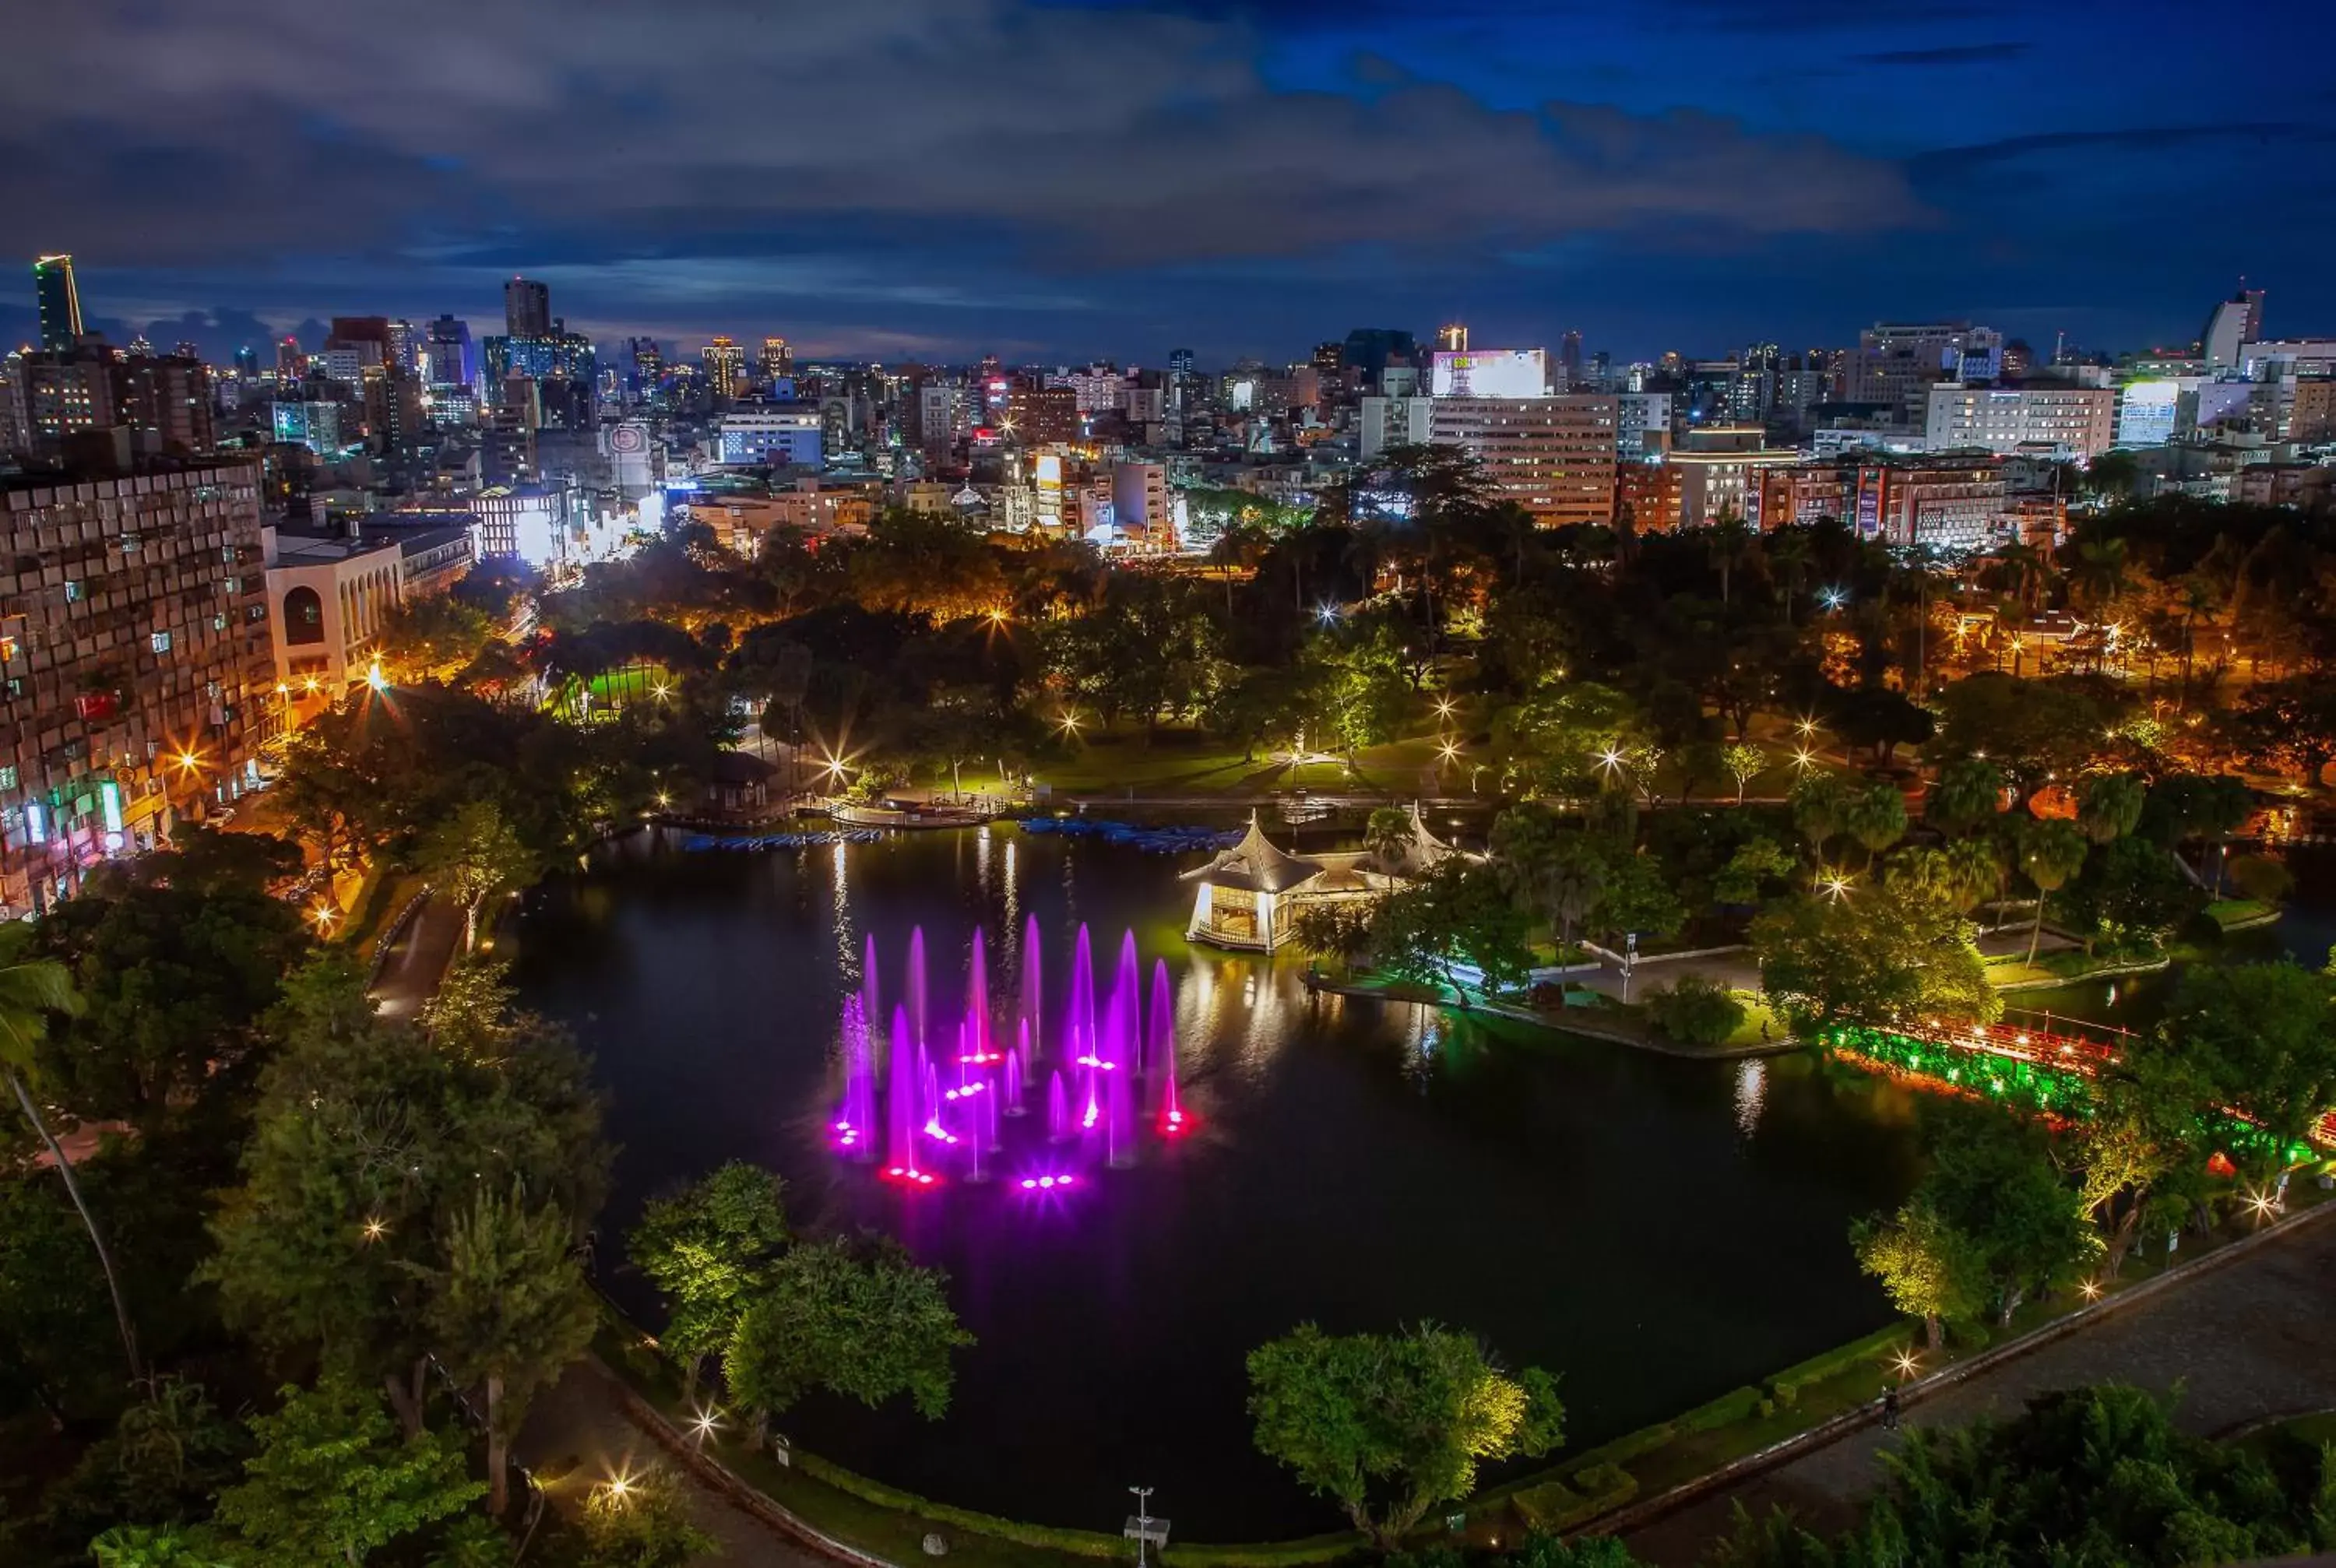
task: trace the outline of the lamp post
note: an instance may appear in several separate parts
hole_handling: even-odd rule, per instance
[[[1137,1513],[1126,1519],[1123,1532],[1123,1537],[1134,1540],[1138,1547],[1137,1568],[1145,1568],[1144,1548],[1148,1544],[1164,1549],[1168,1541],[1170,1523],[1167,1519],[1153,1517],[1148,1512],[1148,1499],[1155,1488],[1131,1486],[1127,1488],[1137,1499]]]

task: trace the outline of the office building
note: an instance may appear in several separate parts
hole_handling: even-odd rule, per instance
[[[715,431],[718,461],[725,465],[791,465],[817,470],[822,462],[822,423],[818,404],[799,402],[735,407],[718,417]]]
[[[550,336],[553,331],[547,283],[515,277],[505,283],[506,336],[514,338],[543,338]]]
[[[1850,403],[1885,404],[1903,424],[1918,426],[1923,420],[1930,386],[1942,381],[1963,379],[1974,384],[1995,379],[2000,373],[2002,341],[2000,333],[1962,322],[1937,323],[1879,323],[1861,333],[1859,347],[1849,355],[1844,371],[1843,399]]]
[[[1019,443],[1027,446],[1076,443],[1081,437],[1081,424],[1075,390],[1066,386],[1036,388],[1017,386],[1009,394],[1007,409],[1007,430]]]
[[[1861,537],[1896,546],[1923,545],[1959,550],[1987,549],[2014,535],[2002,461],[1992,456],[1913,457],[1884,461],[1867,455],[1828,463],[1809,463],[1770,469],[1760,475],[1759,523],[1766,531],[1829,519],[1853,528]]]
[[[1461,445],[1477,457],[1500,498],[1514,502],[1547,526],[1610,521],[1613,513],[1617,478],[1618,399],[1601,394],[1564,394],[1537,397],[1441,396],[1431,403],[1431,438],[1435,443]]]
[[[289,728],[366,683],[383,624],[397,605],[451,586],[471,565],[475,542],[467,526],[400,528],[348,537],[273,533],[266,576],[274,634],[271,639],[276,696]]]
[[[1768,448],[1760,426],[1720,426],[1691,431],[1664,462],[1679,479],[1677,527],[1707,527],[1731,516],[1757,528],[1765,526],[1761,482],[1765,470],[1796,463],[1801,456],[1796,448]]]
[[[2264,291],[2242,288],[2230,297],[2217,303],[2201,331],[2199,348],[2205,369],[2210,373],[2239,365],[2242,346],[2259,340],[2262,335]]]
[[[68,253],[38,258],[34,266],[36,308],[41,347],[53,353],[73,349],[84,330],[73,258]]]
[[[1178,543],[1172,498],[1164,465],[1149,462],[1117,462],[1111,465],[1109,481],[1114,526],[1119,542],[1156,552],[1173,551]]]
[[[1360,399],[1358,430],[1358,458],[1368,462],[1389,447],[1425,444],[1431,440],[1433,399],[1422,396],[1389,397],[1373,394]]]
[[[2117,392],[2112,388],[2032,383],[2021,387],[1981,386],[1951,381],[1930,388],[1924,438],[1932,453],[1972,449],[2002,454],[2023,453],[2089,461],[2115,444]]]
[[[434,396],[441,388],[475,388],[479,367],[468,323],[446,313],[429,324],[426,334],[426,349],[429,359],[429,383]]]
[[[1640,392],[1618,394],[1618,450],[1622,462],[1630,463],[1656,461],[1669,452],[1672,444],[1671,396],[1669,393]]]
[[[151,847],[180,821],[208,816],[258,782],[253,762],[269,724],[269,642],[257,466],[209,460],[124,460],[117,446],[110,463],[89,471],[0,480],[0,919],[39,913],[77,887],[85,868],[100,860]]]
[[[744,348],[728,336],[715,336],[701,351],[702,370],[716,409],[726,407],[731,401],[743,394],[745,373],[745,354]]]
[[[518,560],[540,570],[568,560],[576,497],[565,482],[540,482],[489,485],[470,502],[479,521],[477,553],[479,560]]]
[[[1561,390],[1574,391],[1582,389],[1583,377],[1582,334],[1578,331],[1570,329],[1562,336],[1559,365]]]

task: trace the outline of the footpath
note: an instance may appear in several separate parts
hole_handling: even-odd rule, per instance
[[[2300,1215],[2281,1232],[2214,1266],[2170,1276],[2164,1287],[2087,1321],[2029,1350],[2008,1345],[2006,1356],[1944,1384],[1925,1397],[1915,1384],[1903,1415],[1906,1427],[1958,1426],[1984,1415],[2010,1417],[2041,1392],[2112,1379],[2161,1393],[2179,1390],[2178,1423],[2187,1430],[2216,1437],[2262,1421],[2336,1407],[2336,1329],[2328,1319],[2328,1283],[2336,1274],[2336,1205],[2324,1205]],[[1738,1505],[1757,1518],[1782,1505],[1815,1529],[1833,1532],[1854,1522],[1857,1502],[1883,1480],[1880,1456],[1901,1440],[1870,1418],[1827,1442],[1680,1504],[1655,1498],[1625,1514],[1616,1530],[1636,1555],[1660,1568],[1691,1568],[1730,1529]]]

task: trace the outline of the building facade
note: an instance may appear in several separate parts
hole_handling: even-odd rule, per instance
[[[1985,386],[1951,381],[1930,388],[1925,432],[1927,447],[1934,452],[1976,449],[2001,454],[2020,453],[2044,453],[2088,462],[2115,444],[2117,393],[2113,388],[2067,385]]]
[[[1496,494],[1523,507],[1544,526],[1607,521],[1613,516],[1617,474],[1618,398],[1601,394],[1565,394],[1537,397],[1443,396],[1433,400],[1430,437],[1437,443],[1459,445],[1477,457]]]
[[[0,563],[0,918],[38,913],[78,887],[83,872],[97,860],[153,847],[180,820],[206,817],[258,783],[257,752],[272,726],[268,613],[256,465],[151,459],[122,474],[0,481],[0,518],[8,543]]]
[[[718,462],[725,465],[792,465],[817,470],[822,460],[822,421],[819,405],[808,402],[735,409],[721,415],[716,424],[716,453]]]

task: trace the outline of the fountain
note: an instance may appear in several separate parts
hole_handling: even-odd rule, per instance
[[[948,1172],[977,1183],[997,1174],[994,1157],[1018,1164],[1006,1124],[1024,1115],[1026,1095],[1035,1092],[1046,998],[1035,920],[1025,932],[1013,1047],[1001,1050],[991,1007],[986,935],[977,929],[970,940],[963,1015],[953,1020],[931,1016],[924,931],[912,929],[888,1040],[878,1040],[870,1025],[881,998],[872,942],[865,953],[861,987],[845,1000],[842,1019],[842,1101],[830,1126],[836,1150],[853,1160],[873,1160],[882,1128],[882,1176],[903,1186],[931,1187]],[[1066,982],[1057,1065],[1046,1068],[1046,1138],[1078,1162],[1121,1169],[1137,1163],[1143,1122],[1151,1119],[1163,1137],[1188,1130],[1177,1093],[1173,995],[1165,959],[1154,963],[1148,998],[1134,933],[1124,933],[1107,988],[1097,987],[1090,931],[1081,925]],[[1051,1193],[1072,1184],[1073,1176],[1057,1168],[1012,1181],[1019,1190]]]

